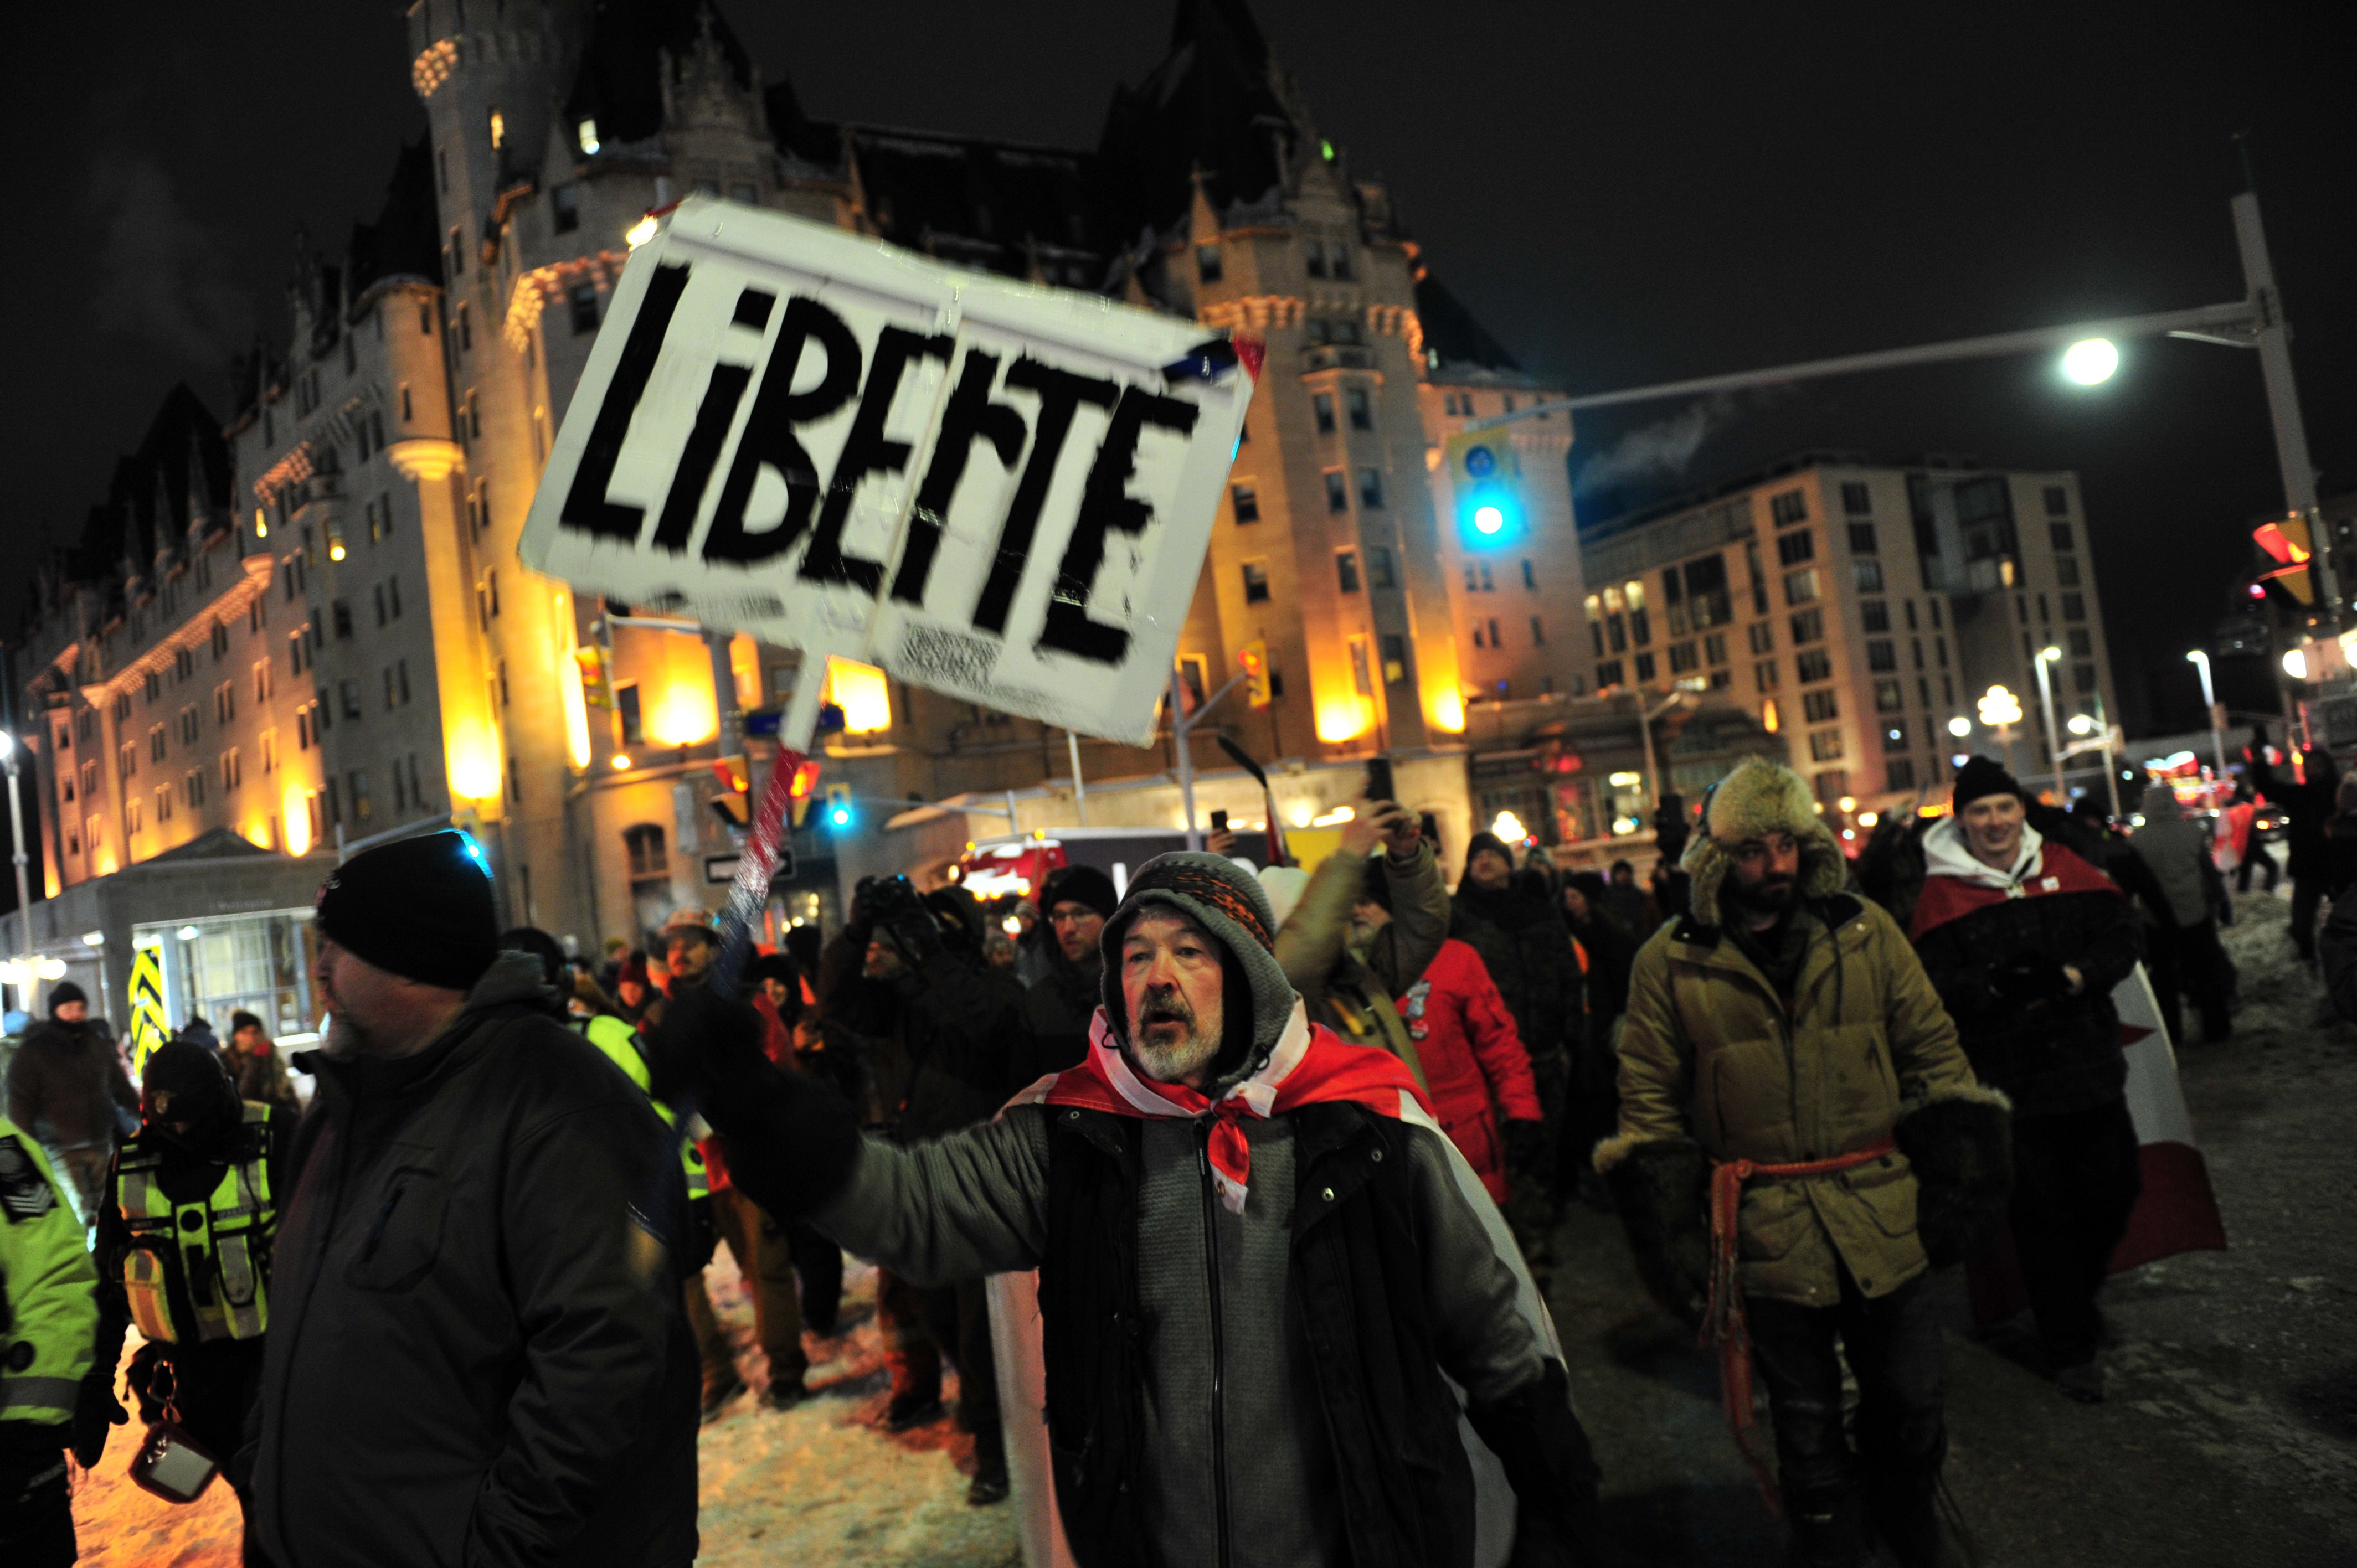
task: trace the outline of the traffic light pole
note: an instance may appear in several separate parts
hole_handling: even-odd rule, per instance
[[[1241,671],[1202,703],[1192,714],[1182,714],[1184,693],[1179,666],[1175,660],[1171,669],[1168,702],[1181,800],[1186,847],[1192,852],[1203,848],[1202,838],[1197,828],[1193,795],[1194,771],[1191,757],[1191,733],[1196,725],[1245,677]]]

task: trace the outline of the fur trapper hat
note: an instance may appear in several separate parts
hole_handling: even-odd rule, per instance
[[[1846,864],[1836,841],[1818,812],[1806,781],[1790,767],[1754,756],[1743,761],[1711,790],[1704,806],[1702,829],[1686,846],[1681,864],[1692,879],[1691,907],[1695,918],[1703,925],[1724,925],[1717,897],[1736,844],[1777,830],[1791,833],[1800,845],[1799,897],[1821,899],[1839,891],[1846,882]]]

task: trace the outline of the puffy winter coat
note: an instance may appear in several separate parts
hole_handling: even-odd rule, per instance
[[[1025,1006],[1029,1039],[1012,1074],[1012,1082],[1020,1087],[1049,1072],[1079,1065],[1086,1054],[1090,1022],[1101,1001],[1102,962],[1084,968],[1070,962],[1058,949],[1047,954],[1044,972],[1025,992]]]
[[[47,1020],[29,1026],[8,1066],[6,1115],[18,1128],[64,1148],[113,1143],[119,1130],[116,1108],[130,1112],[135,1122],[139,1102],[113,1045],[91,1026]]]
[[[1952,818],[1933,829],[1924,842],[1930,875],[1910,929],[1918,955],[1957,1028],[1976,1075],[2011,1099],[2016,1122],[2093,1109],[2121,1098],[2127,1072],[2112,993],[2141,959],[2142,938],[2128,903],[2109,878],[2070,850],[2024,827],[2024,857],[2010,875],[1979,865],[1964,848],[1961,827]],[[2076,994],[2028,1004],[2006,1000],[1993,983],[2004,964],[2028,953],[2080,969],[2083,985]]]
[[[1448,935],[1474,948],[1513,1016],[1522,1043],[1534,1059],[1556,1054],[1577,1043],[1582,1029],[1582,974],[1566,922],[1547,902],[1523,892],[1486,892],[1467,880],[1455,895]]]
[[[1399,998],[1396,1007],[1425,1070],[1426,1085],[1441,1126],[1469,1163],[1494,1201],[1503,1204],[1509,1192],[1501,1120],[1540,1121],[1543,1112],[1528,1058],[1502,999],[1474,950],[1461,940],[1444,941],[1421,978]]]
[[[1405,1062],[1421,1084],[1427,1077],[1393,1002],[1424,972],[1448,935],[1448,900],[1432,849],[1427,842],[1404,865],[1384,854],[1380,858],[1393,902],[1393,918],[1378,930],[1363,953],[1348,946],[1351,919],[1369,862],[1339,853],[1321,863],[1277,934],[1275,951],[1287,979],[1305,1001],[1312,1022],[1325,1025],[1346,1041],[1383,1048]]]
[[[681,1165],[646,1097],[589,1044],[547,1015],[538,958],[509,952],[488,971],[448,1030],[422,1052],[401,1059],[298,1058],[320,1086],[293,1149],[274,1272],[253,1515],[271,1561],[323,1568],[350,1564],[685,1564],[696,1552],[697,1367],[680,1289],[687,1210]]]
[[[1838,893],[1795,909],[1806,941],[1788,1013],[1767,977],[1723,930],[1685,916],[1654,935],[1638,953],[1620,1052],[1620,1134],[1599,1149],[1596,1163],[1608,1171],[1636,1143],[1693,1136],[1714,1160],[1787,1164],[1837,1157],[1889,1137],[1911,1104],[1974,1090],[1974,1076],[1938,995],[1898,927],[1878,905]],[[1905,1156],[1894,1153],[1849,1171],[1810,1178],[1754,1180],[1745,1187],[1739,1215],[1739,1269],[1744,1293],[1818,1307],[1840,1299],[1838,1260],[1867,1297],[1880,1297],[1925,1272],[1928,1261],[1917,1235],[1916,1187]]]

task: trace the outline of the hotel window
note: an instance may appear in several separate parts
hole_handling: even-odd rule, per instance
[[[1898,663],[1894,641],[1885,639],[1869,640],[1867,645],[1868,669],[1875,671],[1889,671],[1898,670]]]
[[[221,754],[219,764],[222,788],[225,791],[236,789],[242,782],[242,761],[240,750],[233,747]]]
[[[457,308],[455,321],[457,331],[457,350],[462,355],[471,350],[471,310],[469,305],[462,302]]]
[[[2097,687],[2097,675],[2096,667],[2091,663],[2074,664],[2074,690],[2082,694],[2094,692]]]
[[[2048,486],[2043,489],[2044,510],[2050,517],[2063,517],[2068,515],[2069,510],[2067,488],[2061,486]]]
[[[1322,435],[1335,433],[1337,426],[1333,396],[1329,392],[1313,393],[1313,413],[1316,432]]]
[[[339,693],[342,717],[359,720],[363,715],[357,680],[347,679],[339,682]]]
[[[1819,596],[1819,585],[1816,569],[1812,567],[1787,574],[1784,578],[1784,595],[1788,607],[1813,602]]]
[[[1536,646],[1544,646],[1545,641],[1541,617],[1534,615],[1529,618],[1529,624],[1533,644]]]
[[[1849,546],[1853,555],[1875,555],[1878,551],[1875,524],[1871,522],[1853,522],[1847,525]]]
[[[1822,610],[1811,609],[1790,617],[1792,640],[1795,646],[1803,646],[1822,640],[1824,634]]]
[[[1902,682],[1895,678],[1877,680],[1874,683],[1875,707],[1878,713],[1890,713],[1902,711],[1904,706],[1904,693]]]
[[[1200,279],[1205,282],[1218,282],[1223,278],[1223,260],[1221,247],[1216,243],[1198,245],[1195,253]]]
[[[1354,690],[1361,696],[1372,696],[1373,684],[1370,663],[1368,639],[1362,636],[1349,639],[1349,650],[1353,678]]]
[[[1842,731],[1837,727],[1810,732],[1810,753],[1813,760],[1822,762],[1840,759],[1844,754]]]
[[[1369,586],[1378,589],[1390,589],[1396,586],[1392,553],[1386,546],[1369,546],[1367,550],[1366,571]]]
[[[1886,764],[1887,789],[1895,792],[1913,789],[1916,786],[1915,768],[1911,758],[1895,757],[1888,760]]]
[[[1383,679],[1386,684],[1396,684],[1407,679],[1405,639],[1402,634],[1387,633],[1382,635],[1380,641]]]
[[[1638,654],[1634,661],[1636,677],[1639,683],[1650,682],[1655,678],[1656,665],[1655,656],[1649,652]]]
[[[365,770],[353,770],[349,776],[349,785],[353,814],[357,821],[365,822],[371,818],[371,811],[368,777]]]
[[[1690,671],[1696,668],[1698,663],[1695,644],[1691,640],[1672,643],[1668,649],[1671,671],[1674,675]]]
[[[1232,505],[1235,521],[1239,525],[1258,522],[1261,515],[1254,485],[1247,481],[1239,481],[1231,485]]]
[[[2050,522],[2050,541],[2052,550],[2059,553],[2072,552],[2075,548],[2072,525],[2067,522]]]
[[[1248,561],[1242,564],[1241,572],[1244,600],[1248,604],[1265,603],[1271,597],[1266,563],[1263,561]]]
[[[2063,587],[2077,587],[2081,582],[2079,564],[2074,555],[2059,555],[2055,560],[2057,580]]]
[[[1621,662],[1618,660],[1600,661],[1597,666],[1597,683],[1599,690],[1622,684],[1623,670]]]
[[[1782,492],[1770,499],[1771,518],[1776,528],[1786,528],[1805,521],[1809,517],[1804,491],[1794,489]]]
[[[274,668],[270,660],[265,660],[253,663],[252,670],[254,702],[258,703],[267,703],[274,694],[273,676]]]
[[[642,743],[644,736],[640,688],[636,682],[624,682],[616,687],[616,721],[619,728],[621,744],[635,745]]]
[[[1357,594],[1360,590],[1360,575],[1356,553],[1350,551],[1338,552],[1335,557],[1339,591],[1343,594]]]
[[[167,751],[167,742],[166,726],[162,725],[151,725],[148,733],[150,759],[156,761],[161,761],[166,757]]]
[[[1704,638],[1705,661],[1713,666],[1726,664],[1728,659],[1727,641],[1725,633],[1711,633]]]
[[[1813,531],[1803,531],[1781,535],[1777,541],[1777,550],[1781,565],[1788,567],[1797,565],[1813,559]]]
[[[2081,621],[2086,618],[2083,595],[2077,593],[2066,593],[2061,595],[2062,615],[2064,619],[2072,621]]]
[[[1323,475],[1327,504],[1330,514],[1347,514],[1349,509],[1349,496],[1347,478],[1340,469],[1327,469]]]
[[[1884,580],[1880,562],[1871,559],[1857,559],[1852,562],[1855,587],[1860,593],[1879,593],[1884,591]]]
[[[1868,514],[1872,510],[1869,489],[1865,481],[1844,481],[1840,487],[1845,514],[1855,515]]]
[[[1804,719],[1811,723],[1827,723],[1839,717],[1837,691],[1830,686],[1806,692],[1803,699]]]
[[[1887,601],[1878,600],[1862,601],[1860,607],[1863,628],[1869,632],[1884,632],[1889,630],[1890,626]]]
[[[2083,628],[2071,628],[2067,634],[2070,652],[2076,658],[2092,658],[2092,638],[2088,630]]]
[[[579,226],[579,190],[576,184],[554,187],[551,191],[552,228],[554,233],[572,232]]]
[[[1359,492],[1362,506],[1371,510],[1382,510],[1384,504],[1383,474],[1379,468],[1369,467],[1359,469]]]
[[[169,785],[158,785],[153,791],[156,819],[159,822],[170,821],[174,813],[175,792]]]
[[[1346,389],[1344,393],[1346,415],[1351,428],[1361,431],[1372,431],[1371,399],[1365,388],[1353,386]]]
[[[1755,654],[1765,654],[1774,650],[1772,623],[1762,621],[1752,624],[1748,629],[1749,650]]]
[[[118,770],[120,778],[128,779],[135,776],[137,747],[135,742],[124,742],[118,748]]]
[[[1822,649],[1811,649],[1795,655],[1796,677],[1801,683],[1806,684],[1830,680],[1832,675],[1829,652]]]
[[[598,306],[595,285],[585,281],[573,285],[567,292],[568,311],[572,330],[576,336],[595,333],[598,324]]]

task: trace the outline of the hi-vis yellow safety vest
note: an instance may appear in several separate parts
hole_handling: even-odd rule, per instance
[[[649,1089],[650,1071],[634,1028],[626,1021],[610,1014],[572,1019],[572,1026],[619,1068],[643,1093]],[[690,1201],[708,1197],[710,1190],[705,1161],[694,1139],[682,1141],[682,1160]],[[650,1096],[648,1101],[668,1128],[675,1125],[675,1114],[665,1103]]]
[[[117,1200],[130,1240],[120,1266],[132,1316],[141,1333],[153,1341],[184,1343],[258,1338],[267,1328],[266,1277],[277,1215],[266,1163],[268,1106],[244,1102],[240,1148],[211,1193],[199,1202],[177,1204],[165,1194],[159,1177],[163,1155],[141,1133],[118,1156]],[[178,1321],[173,1300],[175,1284],[195,1321]]]
[[[60,1426],[75,1415],[81,1380],[91,1368],[97,1321],[96,1272],[86,1247],[84,1227],[63,1195],[39,1144],[0,1114],[0,1431],[21,1433],[25,1425]]]

